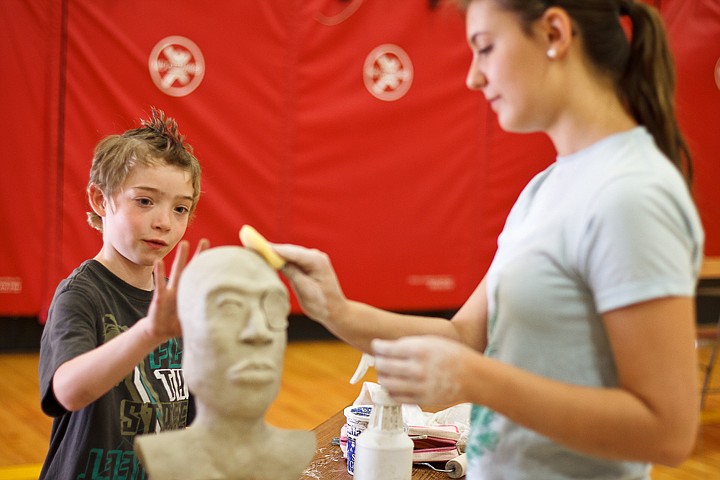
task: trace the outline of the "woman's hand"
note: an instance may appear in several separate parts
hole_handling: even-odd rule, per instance
[[[332,323],[332,319],[337,317],[346,306],[347,302],[328,256],[319,250],[286,244],[272,244],[273,249],[288,262],[281,271],[289,281],[303,311],[310,318],[322,324]]]
[[[466,345],[446,338],[434,336],[412,336],[393,341],[374,339],[372,345],[379,382],[397,402],[417,404],[456,404],[465,402],[462,381],[465,376],[464,367],[468,355],[480,355]]]

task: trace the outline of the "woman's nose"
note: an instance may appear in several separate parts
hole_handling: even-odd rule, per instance
[[[466,80],[466,84],[468,89],[476,91],[484,88],[487,84],[487,79],[477,66],[474,59],[469,69]]]

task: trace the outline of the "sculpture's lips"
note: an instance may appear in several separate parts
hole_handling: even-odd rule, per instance
[[[272,362],[263,360],[243,360],[228,370],[227,377],[230,382],[239,383],[265,383],[273,381],[277,376],[277,368]]]

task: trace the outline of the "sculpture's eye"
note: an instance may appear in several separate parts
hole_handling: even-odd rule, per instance
[[[261,301],[268,328],[275,331],[283,330],[288,327],[288,321],[287,317],[290,309],[287,296],[283,291],[272,290],[264,293]]]

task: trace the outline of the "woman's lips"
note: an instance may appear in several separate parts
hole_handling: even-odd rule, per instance
[[[494,109],[498,102],[500,98],[500,96],[493,96],[495,97],[488,98],[487,101],[493,109]]]

